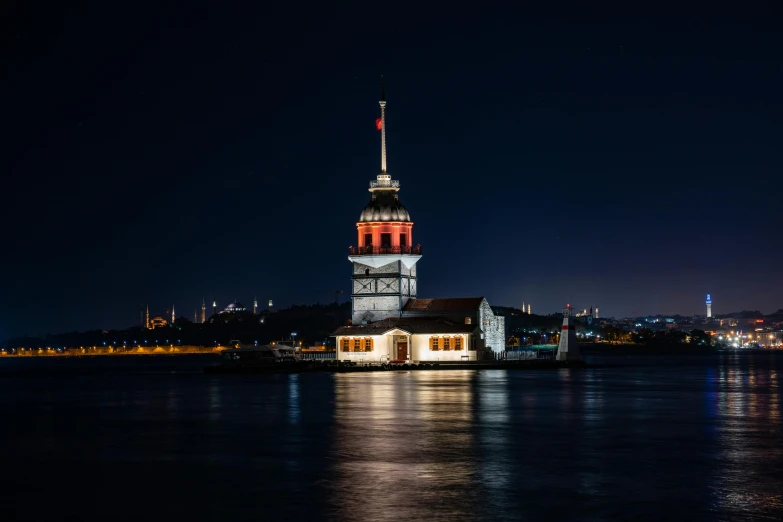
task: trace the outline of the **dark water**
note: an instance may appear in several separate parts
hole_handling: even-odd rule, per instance
[[[200,373],[205,357],[99,358],[88,360],[0,360],[0,519],[5,520],[482,520],[770,520],[783,518],[783,438],[781,434],[781,390],[783,354],[764,352],[743,355],[607,358],[612,367],[578,370],[525,371],[480,371],[252,376],[217,376]]]

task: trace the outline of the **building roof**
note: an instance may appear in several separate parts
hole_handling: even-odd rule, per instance
[[[468,311],[473,312],[477,310],[484,299],[483,297],[472,297],[468,298],[447,298],[425,299],[409,299],[403,310],[405,312],[455,312]]]
[[[478,325],[460,323],[437,317],[405,318],[389,319],[364,325],[358,325],[344,326],[337,329],[331,336],[363,336],[382,335],[392,330],[397,329],[413,334],[448,334],[471,333],[478,329]]]
[[[359,222],[411,222],[410,216],[407,210],[404,206],[398,199],[395,191],[389,190],[382,190],[374,193],[372,198],[361,213]]]

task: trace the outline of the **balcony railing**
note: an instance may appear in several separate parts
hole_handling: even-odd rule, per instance
[[[391,255],[400,254],[421,255],[421,245],[413,246],[371,246],[355,247],[349,247],[349,255],[353,256],[362,255]]]
[[[380,180],[376,181],[369,181],[370,188],[400,188],[400,184],[399,180]]]

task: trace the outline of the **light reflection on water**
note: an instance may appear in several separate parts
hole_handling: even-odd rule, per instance
[[[465,515],[464,495],[470,495],[474,463],[471,454],[475,449],[474,434],[472,429],[474,412],[471,380],[476,379],[473,371],[445,372],[341,374],[335,376],[335,433],[334,462],[335,476],[330,485],[330,495],[337,517],[342,520],[410,520],[420,515],[422,506],[435,503],[448,507],[447,514],[453,517]]]
[[[0,378],[0,405],[5,415],[0,437],[0,497],[14,518],[33,520],[259,520],[643,520],[783,519],[783,460],[780,393],[783,358],[777,352],[707,357],[608,358],[616,367],[547,371],[461,371],[252,376],[217,376],[194,372],[119,372],[112,367],[83,376]],[[90,477],[89,496],[76,476]],[[134,365],[136,361],[111,360],[113,365]]]
[[[714,471],[711,486],[714,496],[716,510],[723,512],[738,512],[751,518],[751,514],[783,513],[783,489],[780,476],[783,453],[780,424],[780,384],[778,380],[775,354],[765,354],[758,360],[752,358],[747,366],[739,366],[737,355],[722,357],[719,364],[717,418],[717,465]]]

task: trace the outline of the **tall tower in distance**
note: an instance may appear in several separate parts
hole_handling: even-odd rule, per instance
[[[254,296],[253,307],[253,314],[256,315],[257,315],[257,309],[258,305],[257,300],[257,296]]]
[[[205,301],[204,297],[202,297],[201,314],[201,323],[205,323],[206,321],[206,308]]]
[[[711,295],[708,293],[706,297],[706,315],[707,319],[712,317],[712,313],[711,306],[712,304],[711,299]]]
[[[149,310],[149,306],[147,303],[146,308],[146,314],[145,327],[146,329],[150,329]]]
[[[217,310],[216,300],[213,295],[213,303],[212,308],[213,306],[213,316],[217,314],[216,308]]]
[[[175,320],[175,307],[176,306],[172,305],[172,311],[171,324],[173,327]]]
[[[369,185],[371,199],[362,212],[358,224],[358,246],[349,248],[349,260],[353,264],[352,283],[352,323],[356,325],[378,321],[392,317],[400,317],[403,309],[408,300],[417,296],[416,264],[421,257],[421,247],[412,245],[412,223],[409,213],[398,199],[399,181],[392,179],[387,170],[386,130],[385,111],[386,103],[383,83],[379,102],[381,115],[376,121],[376,128],[381,131],[381,172]]]
[[[271,310],[273,307],[273,301],[274,300],[270,299],[269,298],[268,305],[269,310]]]

